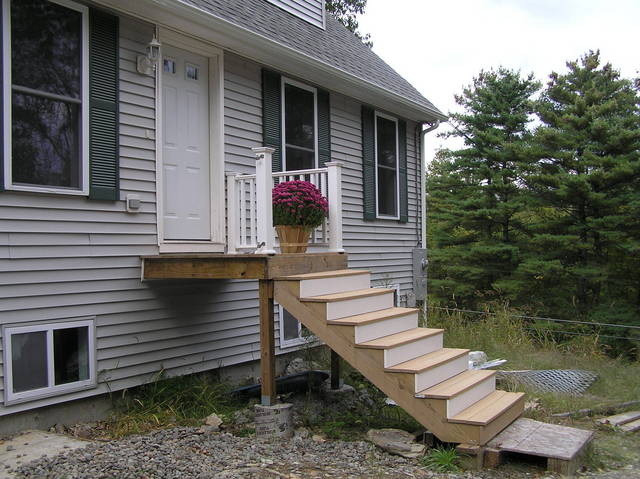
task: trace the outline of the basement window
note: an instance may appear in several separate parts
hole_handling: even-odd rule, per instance
[[[315,338],[309,330],[281,305],[279,305],[279,326],[280,348],[282,349],[297,346],[304,344],[308,341],[314,341]]]
[[[5,405],[96,387],[95,362],[95,336],[93,319],[76,321],[11,327],[7,326],[3,330],[3,342],[5,372]]]

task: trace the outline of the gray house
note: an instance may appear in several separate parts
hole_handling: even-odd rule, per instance
[[[256,280],[219,279],[199,282],[192,270],[197,259],[266,257],[278,250],[270,217],[270,186],[275,179],[306,178],[320,187],[333,206],[328,222],[312,234],[312,251],[348,261],[348,266],[368,270],[374,285],[390,288],[393,308],[414,304],[412,250],[424,246],[421,133],[446,117],[335,19],[325,13],[323,0],[2,0],[2,149],[0,181],[0,417],[126,389],[150,381],[161,371],[170,376],[234,366],[260,359],[259,286]],[[301,344],[299,319],[306,313],[291,301],[286,310],[275,308],[275,354],[294,351]],[[157,276],[141,258],[189,258],[190,274]],[[241,274],[226,278],[263,278]]]

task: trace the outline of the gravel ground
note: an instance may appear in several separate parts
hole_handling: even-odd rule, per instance
[[[419,467],[415,461],[387,454],[367,442],[317,441],[303,434],[277,443],[260,443],[253,437],[242,438],[226,433],[201,433],[195,428],[174,428],[116,441],[89,444],[86,448],[49,458],[44,458],[25,465],[17,470],[16,478],[95,479],[175,479],[195,478],[200,479],[275,479],[417,478],[485,478],[497,476],[483,473],[463,473],[459,475],[436,474]],[[518,477],[540,477],[531,475]]]
[[[260,442],[254,437],[239,437],[223,432],[203,432],[197,428],[173,428],[119,440],[91,443],[84,449],[73,450],[57,456],[43,458],[20,467],[15,473],[15,478],[78,479],[319,479],[423,478],[462,479],[550,479],[557,476],[532,467],[502,467],[498,470],[452,474],[437,474],[419,466],[416,461],[390,455],[367,442],[321,441],[304,431],[292,439],[273,443]],[[637,464],[620,470],[585,474],[588,478],[609,479],[640,479]]]

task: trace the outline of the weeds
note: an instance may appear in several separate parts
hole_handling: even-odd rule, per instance
[[[209,376],[201,374],[165,379],[161,372],[152,382],[131,390],[124,390],[115,402],[116,415],[106,426],[110,435],[116,437],[147,432],[153,429],[178,425],[191,426],[200,424],[202,419],[212,413],[218,414],[224,421],[241,406],[230,395],[228,386],[214,380]]]
[[[459,472],[461,469],[459,465],[459,457],[455,449],[453,448],[438,447],[430,450],[420,461],[420,464],[432,471],[442,473],[452,473]]]

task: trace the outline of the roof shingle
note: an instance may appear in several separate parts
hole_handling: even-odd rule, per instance
[[[264,0],[180,0],[181,2],[198,8],[214,16],[261,35],[339,69],[364,81],[399,95],[424,108],[441,115],[440,111],[414,87],[332,16],[326,13],[326,30],[319,28],[291,14]]]

